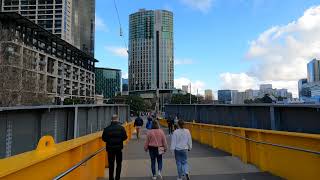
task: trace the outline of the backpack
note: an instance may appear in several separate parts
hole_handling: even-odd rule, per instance
[[[148,129],[152,129],[152,121],[148,121],[146,125],[147,130]]]

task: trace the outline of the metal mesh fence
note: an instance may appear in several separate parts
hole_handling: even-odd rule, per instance
[[[320,133],[320,123],[319,119],[320,115],[320,105],[166,105],[165,110],[167,117],[177,117],[186,121],[194,121],[202,123],[231,126],[251,128],[288,131],[310,133]]]
[[[8,157],[14,155],[35,149],[40,138],[45,135],[49,135],[53,137],[56,143],[61,142],[103,130],[106,126],[110,125],[112,114],[118,114],[120,122],[124,123],[126,121],[130,120],[128,114],[130,111],[128,106],[124,105],[105,105],[101,106],[95,105],[82,105],[80,106],[48,106],[30,107],[8,108],[4,108],[0,109],[0,158]]]

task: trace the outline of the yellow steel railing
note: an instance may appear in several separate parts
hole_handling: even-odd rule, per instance
[[[27,179],[37,180],[48,179],[52,179],[76,165],[80,162],[96,153],[92,158],[80,166],[76,168],[68,174],[62,178],[66,180],[71,179],[95,180],[99,177],[104,177],[104,173],[105,169],[108,165],[106,151],[97,151],[104,148],[105,144],[101,138],[102,132],[99,132],[56,144],[51,136],[45,136],[40,139],[36,150],[25,153],[0,160],[0,180],[4,179],[8,180]],[[128,139],[125,144],[131,139],[133,130],[133,123],[126,123],[124,126],[128,135]]]
[[[315,180],[320,178],[320,135],[267,130],[214,125],[195,123],[186,123],[186,128],[189,129],[192,135],[193,139],[209,146],[220,149],[240,158],[244,163],[251,163],[259,167],[263,171],[268,171],[273,174],[291,180]],[[167,126],[166,120],[160,120],[160,125]]]

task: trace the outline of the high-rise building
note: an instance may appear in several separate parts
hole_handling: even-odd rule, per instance
[[[117,69],[103,68],[97,68],[99,67],[95,68],[95,75],[96,85],[95,83],[96,89],[96,94],[100,94],[104,96],[104,99],[109,99],[116,96],[116,95],[121,93],[121,70]]]
[[[94,69],[96,60],[91,56],[87,54],[47,31],[28,19],[14,12],[0,12],[0,66],[2,70],[0,72],[1,82],[6,82],[7,90],[20,92],[16,95],[9,92],[10,96],[20,96],[17,100],[16,104],[27,104],[31,99],[38,98],[38,94],[43,94],[53,102],[62,101],[67,98],[73,99],[74,98],[81,99],[88,102],[93,102],[95,93],[95,78]],[[1,91],[5,89],[0,87]],[[9,87],[13,85],[13,89]],[[14,74],[9,76],[9,74]]]
[[[207,89],[206,91],[205,89],[205,98],[203,98],[207,101],[212,101],[213,99],[213,93],[211,89]]]
[[[93,56],[94,56],[95,32],[95,0],[73,0],[72,9],[72,29],[73,33],[72,36],[74,41],[74,45],[83,51],[84,51]]]
[[[308,63],[307,66],[308,78],[308,82],[311,83],[320,81],[320,60],[314,59]]]
[[[252,100],[258,97],[259,97],[259,90],[255,90],[250,89],[246,90],[245,91],[245,100]]]
[[[16,12],[26,17],[32,21],[39,25],[48,31],[89,54],[93,56],[94,54],[94,32],[95,10],[95,0],[2,0],[1,3],[1,12]]]
[[[270,89],[272,89],[272,84],[261,84],[260,87],[260,91],[264,91]]]
[[[122,78],[122,95],[129,95],[129,91],[128,87],[129,87],[128,83],[128,79],[126,79]]]
[[[237,95],[235,94],[239,91],[235,90],[218,90],[218,99],[219,103],[226,104],[233,104],[232,100],[235,98],[233,97]]]
[[[305,79],[300,79],[298,82],[298,90],[299,98],[301,98],[302,94],[302,92],[304,84],[307,84],[308,82],[308,80],[304,78]]]
[[[173,37],[173,13],[166,10],[148,10],[142,9],[137,12],[130,15],[129,19],[129,64],[128,62],[129,70],[129,92],[134,92],[170,90],[174,89],[174,51],[173,44],[174,46]]]
[[[187,85],[182,85],[182,91],[185,91],[183,92],[188,93],[189,91],[189,86]]]
[[[244,104],[244,102],[246,99],[246,92],[235,92],[232,97],[232,104]]]

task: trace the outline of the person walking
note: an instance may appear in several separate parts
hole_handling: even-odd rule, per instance
[[[191,150],[192,148],[192,140],[191,135],[189,130],[184,128],[184,121],[179,119],[178,124],[178,129],[173,132],[172,138],[171,145],[170,149],[174,152],[176,163],[178,173],[178,177],[177,180],[182,180],[182,177],[185,176],[187,180],[190,180],[188,163],[187,160],[187,152]]]
[[[141,117],[139,116],[135,119],[134,126],[136,129],[136,134],[138,141],[140,138],[140,131],[143,125],[143,121]]]
[[[104,129],[102,136],[103,141],[106,142],[106,150],[108,154],[109,170],[109,180],[114,180],[114,172],[115,160],[117,165],[116,168],[116,173],[115,180],[120,180],[121,171],[122,165],[122,157],[123,141],[124,141],[128,138],[125,129],[119,122],[118,117],[117,115],[113,115],[112,118],[111,125],[110,125]]]
[[[174,125],[172,126],[174,126],[174,130],[178,129],[178,123],[179,119],[177,114],[173,120]]]
[[[152,128],[152,122],[153,120],[151,116],[148,116],[146,125],[146,129],[151,130]]]
[[[173,127],[174,121],[172,117],[173,116],[168,116],[167,118],[167,122],[169,134],[169,137],[173,132]]]
[[[149,153],[151,161],[152,179],[155,180],[157,179],[156,172],[156,160],[158,164],[158,175],[162,180],[162,173],[161,175],[163,163],[162,159],[162,155],[166,152],[167,148],[167,143],[165,135],[162,129],[161,130],[157,121],[152,121],[152,129],[147,132],[147,137],[145,142],[144,149],[146,152],[149,151]]]

